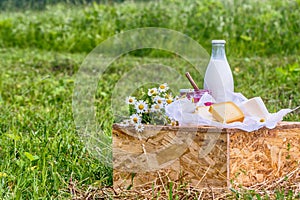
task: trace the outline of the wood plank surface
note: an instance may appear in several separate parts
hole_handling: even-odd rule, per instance
[[[117,124],[113,124],[113,141],[114,187],[148,187],[150,188],[158,184],[162,185],[171,182],[184,182],[198,188],[225,188],[230,186],[230,181],[237,185],[242,185],[247,186],[252,184],[275,179],[282,176],[299,167],[300,153],[300,122],[280,122],[277,127],[271,130],[264,128],[250,133],[235,129],[221,129],[214,127],[203,126],[195,127],[162,126],[146,125],[143,133],[137,133],[132,126],[125,127]]]

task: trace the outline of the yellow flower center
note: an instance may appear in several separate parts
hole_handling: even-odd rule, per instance
[[[169,104],[172,103],[172,99],[168,99],[165,101]]]
[[[162,103],[162,100],[159,99],[158,101],[157,99],[157,103],[160,104]]]
[[[133,99],[129,99],[129,103],[133,103]]]
[[[160,89],[165,89],[165,85],[160,85]]]
[[[154,94],[152,93],[156,92],[152,89],[150,91],[150,93]]]
[[[136,124],[138,122],[138,118],[136,117],[134,117],[133,120]]]
[[[145,109],[144,108],[144,105],[142,104],[141,104],[137,107],[141,110]]]
[[[154,107],[155,109],[159,109],[161,107],[159,105],[155,105]]]

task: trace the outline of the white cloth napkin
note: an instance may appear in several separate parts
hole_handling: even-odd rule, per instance
[[[203,106],[205,102],[209,102],[216,103],[213,97],[207,93],[201,97],[200,101],[196,105],[186,98],[177,100],[170,104],[166,108],[166,113],[168,117],[177,121],[178,121],[180,126],[191,125],[203,125],[214,126],[220,128],[235,128],[243,130],[249,132],[257,130],[263,127],[266,127],[270,129],[275,128],[278,122],[282,121],[283,117],[289,113],[299,108],[291,109],[283,109],[275,113],[269,113],[264,122],[260,122],[260,120],[258,117],[246,115],[243,122],[236,122],[225,124],[218,122],[214,120],[210,120],[206,118],[204,118],[200,115],[194,112],[197,106]],[[231,93],[231,99],[235,104],[240,105],[244,102],[249,100],[240,93]],[[261,101],[263,105],[261,105],[265,107],[264,103]]]

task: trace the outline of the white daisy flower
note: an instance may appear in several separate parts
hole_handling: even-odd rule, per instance
[[[130,124],[130,120],[125,120],[121,122],[120,121],[120,126],[125,127],[129,126]]]
[[[126,97],[126,103],[130,105],[134,105],[136,101],[136,98],[131,96],[127,96],[129,97]]]
[[[130,120],[131,124],[136,124],[141,122],[141,118],[138,114],[134,114],[130,116]]]
[[[175,98],[175,102],[176,101],[180,99],[180,97],[179,96],[175,96],[174,100]]]
[[[168,83],[163,83],[165,84],[161,84],[158,89],[160,93],[161,92],[166,92],[169,88],[167,84]]]
[[[171,126],[177,126],[177,121],[173,120],[171,122]]]
[[[162,106],[163,105],[157,104],[153,104],[151,107],[151,112],[159,112],[161,110]]]
[[[139,132],[142,132],[144,129],[144,125],[141,123],[137,123],[135,126],[135,130]]]
[[[142,100],[140,100],[135,103],[135,108],[138,114],[139,113],[143,113],[147,111],[148,111],[148,107],[147,103]]]
[[[157,88],[150,88],[152,89],[148,89],[148,96],[152,96],[157,94],[158,92],[157,93]]]
[[[173,102],[173,98],[171,97],[166,99],[165,98],[166,105],[168,105],[172,103]]]
[[[173,98],[172,94],[170,92],[169,94],[165,94],[164,98],[165,96],[165,99],[172,98]]]
[[[154,101],[155,103],[160,105],[163,106],[165,102],[165,99],[159,96],[158,96],[154,98]]]

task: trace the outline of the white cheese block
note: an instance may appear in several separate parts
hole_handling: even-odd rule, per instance
[[[243,122],[244,118],[244,115],[242,111],[234,102],[229,101],[227,102],[223,102],[214,104],[210,106],[209,111],[210,112],[211,112],[213,117],[219,122],[223,123],[242,122]]]
[[[264,103],[261,98],[262,97],[257,97],[250,99],[241,103],[240,107],[246,116],[255,117],[259,118],[263,120],[267,119],[269,115],[269,113]]]

